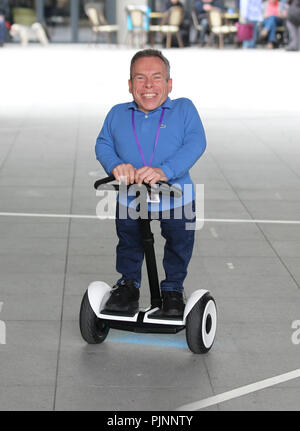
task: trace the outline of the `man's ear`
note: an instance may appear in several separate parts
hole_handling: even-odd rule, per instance
[[[132,84],[131,79],[128,80],[129,92],[132,93]]]
[[[168,81],[168,95],[172,90],[172,80],[171,77]]]

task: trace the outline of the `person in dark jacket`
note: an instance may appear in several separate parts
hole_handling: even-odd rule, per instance
[[[221,3],[216,0],[195,0],[194,3],[194,9],[196,13],[198,20],[199,24],[201,25],[200,38],[200,43],[203,47],[205,44],[205,36],[209,29],[209,13],[213,8],[217,8],[223,11],[226,9],[221,5]]]
[[[177,0],[167,0],[169,1],[165,2],[164,9],[165,11],[169,9],[169,8],[174,6],[178,6],[183,8],[183,3],[181,1]]]
[[[5,22],[9,15],[9,9],[8,0],[0,0],[0,47],[3,47],[5,39],[6,33],[6,29]]]
[[[300,47],[300,0],[288,0],[289,7],[288,7],[286,24],[288,29],[289,35],[289,44],[286,50],[289,51],[299,51]]]

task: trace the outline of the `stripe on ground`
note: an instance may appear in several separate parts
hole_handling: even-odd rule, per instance
[[[228,401],[238,397],[258,391],[290,380],[295,379],[300,377],[300,369],[296,369],[296,370],[283,374],[270,378],[251,384],[214,396],[205,399],[181,406],[175,410],[180,410],[193,411],[198,410]]]
[[[53,218],[57,218],[80,219],[94,219],[107,220],[105,219],[114,220],[116,216],[99,216],[95,215],[73,214],[65,214],[43,213],[29,213],[7,212],[0,212],[0,216],[5,217],[30,217]],[[291,224],[300,225],[300,220],[283,220],[245,219],[221,219],[209,218],[201,219],[197,218],[197,222],[218,223],[238,223],[277,224]]]

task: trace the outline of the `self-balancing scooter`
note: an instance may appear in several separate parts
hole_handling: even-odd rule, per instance
[[[187,300],[182,318],[165,317],[160,307],[162,303],[161,299],[154,247],[154,241],[150,226],[150,220],[140,218],[141,228],[150,290],[151,304],[148,308],[138,310],[133,315],[105,310],[105,305],[110,295],[111,287],[103,281],[95,281],[90,284],[82,299],[80,314],[80,328],[83,339],[90,344],[95,344],[103,342],[111,328],[146,333],[177,333],[185,328],[188,347],[194,353],[200,354],[208,352],[212,346],[215,338],[217,323],[217,314],[215,301],[207,290],[201,289],[195,290]],[[108,189],[119,190],[119,184],[107,184],[113,182],[115,177],[109,176],[96,182],[94,186],[98,190]],[[176,196],[180,195],[182,191],[167,183],[159,182],[159,193],[172,193]],[[149,191],[154,192],[149,185],[144,184]]]

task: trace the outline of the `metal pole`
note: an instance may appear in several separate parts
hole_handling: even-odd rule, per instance
[[[78,38],[79,20],[79,0],[70,0],[71,2],[71,8],[70,12],[71,20],[71,28],[72,36],[71,40],[75,43],[78,42]]]
[[[150,7],[151,11],[155,11],[156,10],[155,1],[156,0],[148,0],[148,6]]]
[[[117,16],[116,8],[117,8],[116,4],[116,0],[106,0],[105,3],[105,9],[106,19],[109,25],[110,24],[115,24],[117,21],[116,14]],[[116,43],[116,35],[114,34],[112,34],[112,43]]]
[[[115,24],[116,22],[116,0],[106,0],[105,3],[105,7],[106,19],[109,25],[110,24]]]
[[[43,23],[44,23],[44,0],[36,0],[36,14],[38,22]]]
[[[161,307],[161,298],[159,284],[158,274],[155,254],[154,247],[154,237],[151,230],[150,224],[150,220],[146,219],[140,219],[141,227],[141,231],[147,269],[149,285],[150,289],[151,305],[153,307]]]

